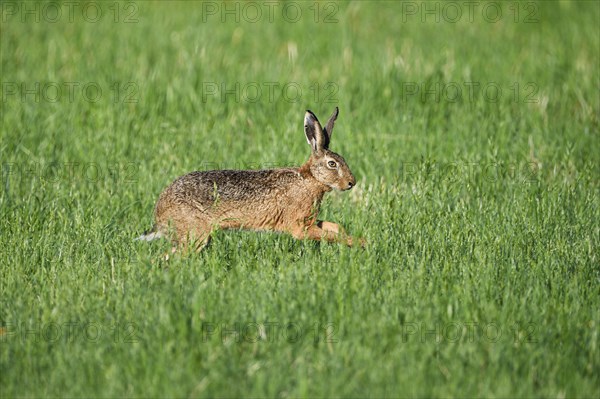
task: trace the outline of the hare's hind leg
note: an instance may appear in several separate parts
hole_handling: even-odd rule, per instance
[[[175,244],[168,253],[164,257],[167,261],[171,256],[178,252],[180,253],[199,252],[205,247],[207,246],[210,241],[210,231],[196,231],[185,234],[176,240],[174,244]]]
[[[182,252],[200,252],[203,248],[207,246],[210,241],[210,230],[205,232],[194,232],[190,234],[185,238],[178,242],[177,246],[173,248],[174,252],[178,250]]]
[[[202,220],[199,220],[195,218],[190,218],[190,220],[186,220],[185,223],[181,223],[177,229],[177,245],[176,250],[180,250],[182,252],[190,251],[199,252],[208,244],[210,240],[211,228],[209,224]]]
[[[171,253],[192,251],[197,252],[201,251],[210,241],[211,227],[209,220],[196,210],[187,208],[179,208],[169,216],[168,221],[172,234],[174,245],[170,252]],[[165,258],[168,259],[171,254],[166,254]]]

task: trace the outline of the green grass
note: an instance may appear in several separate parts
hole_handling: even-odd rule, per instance
[[[1,397],[239,397],[454,397],[600,397],[600,208],[600,68],[600,6],[594,1],[501,3],[503,18],[491,24],[479,12],[452,23],[403,14],[402,2],[320,3],[319,23],[314,22],[313,2],[295,2],[304,11],[298,23],[282,18],[280,3],[271,23],[265,13],[256,23],[206,14],[206,6],[224,7],[223,3],[118,2],[119,14],[114,16],[114,3],[97,3],[105,17],[93,24],[82,17],[83,4],[76,6],[72,23],[66,5],[57,23],[49,8],[38,23],[20,7],[45,9],[48,3],[16,3],[16,14],[5,7],[0,27],[2,93],[0,219],[0,393]],[[303,163],[310,151],[302,132],[303,111],[310,107],[323,121],[337,104],[341,109],[331,148],[345,157],[359,183],[352,191],[327,195],[321,217],[344,225],[350,233],[369,240],[365,250],[295,240],[285,235],[248,232],[219,232],[202,253],[160,262],[168,242],[137,243],[132,239],[151,226],[153,207],[160,191],[179,174],[215,166],[240,168]],[[466,91],[476,83],[487,91],[499,87],[503,94],[496,102],[494,92]],[[102,90],[101,99],[90,101],[96,92],[82,93],[83,86]],[[239,92],[221,97],[221,84],[234,91],[239,82]],[[34,89],[40,84],[40,98],[20,91]],[[523,21],[532,10],[538,22]],[[74,82],[72,100],[65,82]],[[332,11],[337,22],[322,21]],[[131,11],[138,22],[124,22]],[[303,91],[282,93],[283,86]]]

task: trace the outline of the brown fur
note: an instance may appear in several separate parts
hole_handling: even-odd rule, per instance
[[[315,115],[308,110],[305,116],[305,133],[313,154],[302,167],[261,170],[220,170],[193,172],[178,178],[161,193],[155,208],[155,224],[152,231],[160,236],[167,236],[181,247],[187,247],[191,242],[195,242],[195,249],[199,250],[207,243],[213,229],[245,229],[275,231],[288,233],[299,239],[308,239],[344,242],[348,245],[357,244],[356,240],[346,235],[341,227],[334,223],[316,220],[324,193],[333,189],[346,190],[355,186],[355,179],[343,158],[327,149],[338,112],[337,107],[324,130]],[[361,246],[365,241],[359,240]]]

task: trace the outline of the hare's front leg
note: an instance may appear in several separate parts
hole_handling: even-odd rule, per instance
[[[358,245],[364,247],[366,243],[365,239],[361,238],[356,238],[349,236],[343,228],[339,225],[335,223],[324,221],[318,221],[317,226],[321,228],[325,233],[331,233],[338,237],[342,237],[346,244],[350,246]]]
[[[362,247],[366,246],[366,240],[362,238],[356,238],[349,236],[343,228],[338,224],[326,221],[319,221],[315,224],[319,227],[326,233],[331,233],[338,237],[334,241],[339,241],[339,237],[343,237],[343,239],[347,245],[352,246],[358,245]]]
[[[315,240],[331,242],[342,242],[349,246],[360,245],[361,247],[365,245],[364,239],[358,239],[348,236],[339,225],[331,222],[323,221],[318,221],[317,223],[307,227],[303,227],[297,230],[293,234],[295,238],[302,239],[306,239],[306,238]]]
[[[330,232],[336,234],[345,233],[344,229],[342,227],[335,223],[324,221],[317,221],[316,225],[326,232]]]

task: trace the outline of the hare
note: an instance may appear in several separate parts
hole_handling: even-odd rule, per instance
[[[209,242],[211,232],[215,229],[246,229],[285,232],[298,239],[324,240],[330,242],[342,242],[350,246],[357,244],[363,245],[365,240],[348,237],[341,227],[334,223],[316,220],[323,195],[333,189],[345,191],[355,186],[356,180],[342,156],[328,150],[334,125],[339,113],[337,106],[324,128],[310,110],[306,111],[304,122],[304,131],[312,152],[307,162],[299,167],[262,170],[226,170],[196,171],[178,178],[161,193],[155,208],[155,223],[152,229],[137,239],[148,241],[162,237],[170,238],[176,246],[172,249],[193,247],[197,252]]]

